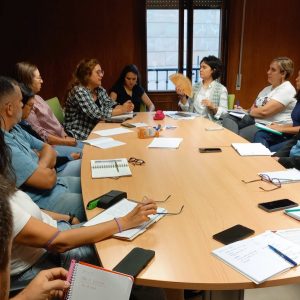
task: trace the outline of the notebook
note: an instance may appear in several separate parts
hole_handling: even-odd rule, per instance
[[[300,221],[300,208],[292,208],[284,210],[284,213],[293,218]]]
[[[259,284],[276,275],[288,270],[294,266],[288,259],[298,265],[300,262],[300,245],[297,244],[271,231],[266,232],[249,239],[238,241],[220,248],[212,251],[211,253],[233,268],[257,284]],[[272,250],[271,247],[277,251]]]
[[[97,160],[91,160],[91,164],[92,178],[109,178],[113,177],[130,176],[132,175],[131,171],[129,167],[128,162],[126,158],[119,158],[119,159]]]
[[[273,153],[270,152],[270,150],[260,143],[232,143],[232,147],[242,156],[269,156]]]
[[[113,300],[117,299],[122,300],[127,300],[129,299],[134,279],[129,275],[109,270],[82,262],[77,262],[72,259],[70,266],[67,281],[71,282],[71,285],[65,296],[65,300],[80,300],[84,299],[93,300],[104,299],[109,300]]]
[[[259,175],[267,175],[272,181],[272,179],[276,179],[280,181],[281,184],[288,183],[299,182],[300,180],[300,172],[298,169],[292,168],[290,169],[286,169],[282,171],[278,171],[266,172],[259,173]]]
[[[283,133],[268,127],[264,125],[259,123],[255,123],[255,126],[259,129],[272,133],[278,135],[282,135]]]
[[[84,224],[84,226],[91,226],[112,220],[117,217],[121,217],[129,213],[138,203],[125,198],[118,202],[114,205],[102,212]],[[134,228],[123,231],[119,233],[114,234],[113,237],[129,240],[133,240],[136,237],[144,232],[148,227],[156,222],[162,218],[164,214],[149,215],[150,220],[145,222],[139,226]],[[157,210],[158,213],[163,213],[168,211],[164,208],[158,207]]]

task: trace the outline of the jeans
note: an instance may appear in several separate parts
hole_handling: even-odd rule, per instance
[[[60,176],[67,176],[80,177],[81,175],[81,159],[76,159],[78,160],[71,160],[60,167],[58,171],[57,169],[57,175]]]
[[[290,137],[286,135],[279,135],[268,132],[263,130],[259,130],[255,135],[254,140],[254,142],[258,143],[262,143],[265,146],[270,149],[271,152],[275,152],[277,151],[285,145],[285,144],[292,136]]]

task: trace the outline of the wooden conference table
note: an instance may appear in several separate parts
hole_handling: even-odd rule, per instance
[[[145,121],[148,125],[178,125],[178,128],[161,131],[160,137],[182,137],[183,141],[178,149],[151,149],[146,147],[152,139],[138,139],[135,128],[132,133],[113,136],[114,139],[126,142],[126,145],[105,150],[90,146],[84,146],[81,172],[83,196],[85,204],[92,199],[113,189],[126,191],[129,199],[141,200],[144,195],[160,201],[172,194],[167,202],[159,204],[170,212],[177,211],[184,203],[184,210],[180,215],[166,216],[133,241],[124,241],[112,238],[95,244],[104,267],[113,268],[134,246],[155,250],[155,257],[136,279],[137,284],[175,289],[232,290],[238,290],[259,287],[245,277],[212,255],[211,251],[223,245],[212,239],[212,235],[236,224],[240,224],[254,229],[256,234],[271,230],[299,227],[299,222],[285,215],[281,212],[268,213],[258,208],[257,203],[284,198],[288,198],[300,203],[300,184],[287,184],[274,191],[266,192],[260,190],[259,186],[271,187],[269,183],[259,182],[244,184],[241,179],[251,180],[257,178],[257,172],[281,170],[285,169],[271,157],[241,157],[229,146],[233,142],[245,142],[242,138],[227,130],[211,131],[205,129],[217,126],[206,119],[198,118],[191,120],[174,120],[168,117],[161,121],[154,121],[152,113],[139,113],[130,123]],[[123,177],[117,180],[111,179],[91,179],[90,159],[123,158],[135,157],[145,160],[146,164],[142,166],[130,166],[133,177]],[[300,282],[300,267],[273,278],[258,286],[260,287],[275,286]],[[222,147],[222,153],[203,154],[198,152],[198,147]],[[119,124],[99,123],[95,129],[106,129],[120,126]],[[89,219],[101,211],[97,208],[86,213]],[[91,138],[99,137],[92,133]]]

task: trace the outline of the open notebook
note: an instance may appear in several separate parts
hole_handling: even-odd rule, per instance
[[[135,208],[138,203],[128,200],[125,198],[118,202],[114,205],[102,212],[84,224],[84,226],[90,226],[105,222],[112,220],[117,217],[121,217],[125,215]],[[128,240],[132,240],[136,237],[142,233],[151,225],[161,219],[164,215],[159,213],[167,212],[166,209],[158,207],[157,210],[158,214],[152,215],[149,216],[150,220],[145,222],[137,227],[120,232],[113,235],[114,237]]]
[[[131,171],[129,167],[128,162],[126,158],[119,158],[119,159],[97,160],[91,160],[91,166],[92,178],[108,178],[113,177],[130,176],[132,175]]]
[[[242,156],[270,156],[272,155],[271,151],[262,144],[260,143],[232,143],[232,147]]]
[[[244,275],[257,284],[261,283],[273,276],[274,276],[288,270],[294,266],[293,263],[298,266],[300,262],[300,245],[297,244],[271,231],[266,231],[266,232],[251,238],[239,241],[233,243],[212,251],[212,254],[216,256],[224,262],[236,270]],[[271,249],[272,246],[277,252]],[[289,262],[288,259],[294,263]]]
[[[77,262],[72,260],[69,271],[67,280],[71,283],[71,285],[65,296],[65,300],[80,300],[84,299],[93,300],[103,299],[108,300],[113,300],[117,299],[122,300],[127,300],[129,299],[134,279],[129,275],[109,270],[82,262]]]

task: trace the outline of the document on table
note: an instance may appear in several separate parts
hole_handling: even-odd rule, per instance
[[[123,114],[119,115],[113,116],[109,119],[116,120],[131,119],[133,118],[135,114],[133,112],[130,112],[128,113]]]
[[[295,262],[298,266],[300,262],[300,246],[270,231],[264,233],[251,238],[239,241],[212,251],[212,254],[216,256],[230,266],[244,275],[257,284],[261,283],[273,276],[290,269],[294,265],[286,259]],[[278,252],[273,251],[270,246],[276,249]],[[278,255],[279,252],[284,255]]]
[[[241,109],[235,109],[233,110],[228,110],[228,113],[231,115],[241,119],[247,114],[248,114],[245,110]]]
[[[105,136],[103,137],[109,136],[121,134],[133,132],[133,131],[126,128],[121,127],[117,127],[117,128],[108,129],[104,130],[100,130],[94,131],[92,132],[101,136]]]
[[[149,125],[143,122],[138,122],[136,123],[129,123],[131,124],[138,128],[139,127],[146,127]]]
[[[104,149],[108,149],[114,147],[122,145],[126,144],[125,143],[120,141],[115,140],[112,138],[105,137],[101,137],[101,138],[92,139],[83,141],[82,142],[90,145],[93,146]]]
[[[147,146],[150,148],[171,148],[175,149],[180,147],[179,146],[183,139],[181,138],[162,138],[158,137],[160,138],[154,138],[152,142]]]
[[[84,226],[90,226],[98,224],[112,220],[117,217],[121,217],[127,214],[139,204],[135,202],[128,200],[125,198],[118,202],[114,205],[102,212],[84,224]],[[137,227],[120,232],[113,235],[115,237],[129,240],[133,239],[142,233],[152,224],[156,222],[162,218],[165,214],[155,214],[153,215],[149,215],[150,220],[147,221]],[[165,208],[158,207],[156,212],[160,213],[167,212]]]
[[[270,151],[270,150],[260,143],[232,143],[232,147],[242,156],[269,156],[273,154]]]
[[[281,183],[291,183],[300,181],[300,171],[294,168],[290,169],[288,169],[281,171],[263,172],[259,173],[259,175],[267,175],[271,180],[274,179],[279,179]]]
[[[180,111],[165,111],[164,114],[174,119],[179,120],[188,120],[195,119],[195,117],[199,117],[200,115],[196,113]]]

